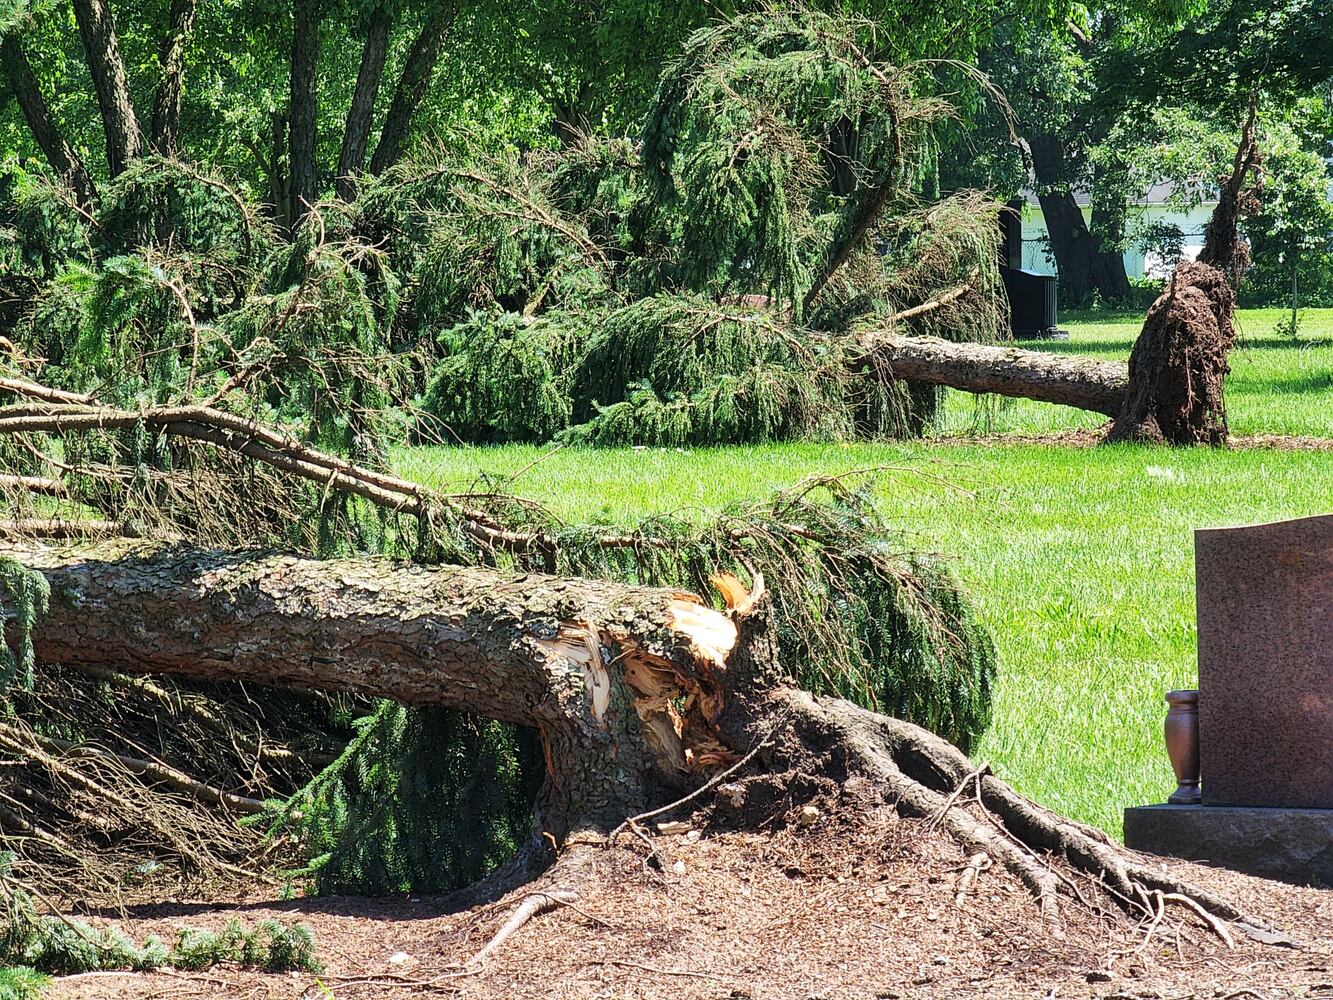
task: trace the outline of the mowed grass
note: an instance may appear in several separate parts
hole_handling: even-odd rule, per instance
[[[1192,530],[1333,511],[1333,453],[1258,449],[1231,451],[932,442],[907,444],[779,445],[691,450],[559,450],[536,447],[414,449],[400,454],[399,471],[441,487],[464,488],[484,475],[521,475],[512,489],[543,502],[565,519],[632,522],[649,513],[674,510],[697,518],[809,477],[887,465],[876,476],[884,505],[915,546],[950,558],[996,638],[1001,663],[993,726],[975,754],[1040,802],[1118,835],[1124,806],[1163,800],[1174,786],[1162,747],[1163,693],[1196,681]],[[1235,427],[1241,433],[1292,433],[1333,436],[1333,344],[1291,348],[1258,340],[1254,313],[1244,317],[1253,345],[1236,362],[1234,379],[1253,387],[1231,395]],[[1063,348],[1097,350],[1121,337],[1125,355],[1137,325],[1132,322],[1089,325],[1067,323],[1075,338]],[[1026,406],[1002,412],[1010,430],[1029,431],[1074,425],[1020,420]],[[1317,321],[1333,335],[1333,311],[1306,319],[1312,332]],[[1295,374],[1280,362],[1289,356],[1300,360]],[[1032,405],[1037,416],[1055,408]]]

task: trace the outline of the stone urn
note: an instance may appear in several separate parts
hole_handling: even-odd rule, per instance
[[[1178,690],[1167,693],[1165,697],[1169,707],[1166,717],[1164,730],[1167,752],[1179,787],[1168,797],[1168,803],[1179,805],[1196,805],[1201,801],[1200,778],[1198,712],[1198,690]]]

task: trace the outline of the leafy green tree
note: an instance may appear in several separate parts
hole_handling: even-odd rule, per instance
[[[1323,304],[1333,301],[1333,174],[1324,155],[1330,151],[1327,138],[1318,152],[1309,148],[1293,126],[1286,125],[1270,129],[1265,141],[1264,184],[1261,210],[1242,224],[1250,243],[1253,267],[1243,288],[1247,300],[1266,304],[1289,303],[1291,313],[1285,328],[1294,336],[1299,326],[1299,315],[1302,299]]]

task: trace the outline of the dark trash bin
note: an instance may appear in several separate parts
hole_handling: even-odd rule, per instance
[[[1010,306],[1012,335],[1016,338],[1058,338],[1060,334],[1057,318],[1057,276],[1001,267],[1001,275]]]

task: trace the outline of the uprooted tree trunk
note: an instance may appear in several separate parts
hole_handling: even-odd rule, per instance
[[[791,781],[794,776],[927,819],[970,852],[983,851],[1005,865],[1031,889],[1052,932],[1060,933],[1060,905],[1099,897],[1138,915],[1152,911],[1151,893],[1173,893],[1246,930],[1251,924],[1220,899],[1179,883],[1122,852],[1097,831],[1057,816],[1018,795],[947,742],[913,725],[795,688],[782,666],[761,579],[749,593],[732,578],[719,582],[729,611],[715,611],[694,595],[623,584],[459,567],[427,569],[375,559],[323,561],[271,555],[102,545],[70,549],[15,545],[5,552],[45,576],[51,587],[50,609],[32,633],[39,659],[91,667],[354,692],[456,708],[537,729],[548,768],[536,805],[533,836],[493,890],[531,877],[557,853],[561,865],[605,840],[605,833],[693,775],[750,758],[761,772],[738,781],[740,799],[755,782]]]
[[[1113,417],[1120,411],[1129,383],[1126,364],[1005,346],[951,342],[935,338],[904,336],[883,328],[862,336],[860,346],[897,378],[949,387],[980,394],[994,394],[1072,406]]]
[[[1224,397],[1224,379],[1229,370],[1228,353],[1234,341],[1235,288],[1246,261],[1246,250],[1239,240],[1238,217],[1256,208],[1257,192],[1246,178],[1261,162],[1256,137],[1256,106],[1253,100],[1230,174],[1222,178],[1219,200],[1206,230],[1205,245],[1196,261],[1179,263],[1164,294],[1151,306],[1129,361],[1129,389],[1107,440],[1114,441],[1144,441],[1183,444],[1225,445],[1228,434]]]

